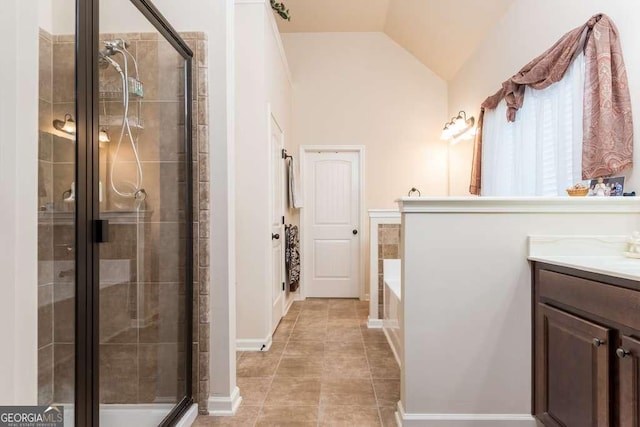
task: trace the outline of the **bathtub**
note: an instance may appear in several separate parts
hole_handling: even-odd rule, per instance
[[[401,285],[401,260],[394,259],[392,260],[383,260],[383,280],[384,284],[383,305],[384,309],[383,330],[391,348],[399,365],[401,364],[402,345],[400,325],[400,317],[402,308]]]

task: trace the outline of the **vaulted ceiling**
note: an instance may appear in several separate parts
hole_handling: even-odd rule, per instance
[[[488,33],[503,16],[514,0],[303,0],[285,0],[285,4],[290,10],[292,18],[290,22],[277,19],[280,32],[384,32],[445,80],[451,80]]]

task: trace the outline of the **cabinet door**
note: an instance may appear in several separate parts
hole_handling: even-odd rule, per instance
[[[567,313],[539,303],[538,308],[535,343],[535,379],[536,383],[535,406],[535,415],[547,426],[570,427],[606,427],[611,425],[609,408],[610,402],[609,378],[610,330]]]
[[[616,352],[619,359],[619,405],[620,427],[640,427],[640,341],[627,337],[622,337],[622,345]]]

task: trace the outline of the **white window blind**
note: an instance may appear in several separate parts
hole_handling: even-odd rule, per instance
[[[535,90],[527,87],[522,108],[518,111],[515,123],[506,120],[506,102],[502,101],[495,110],[485,111],[483,134],[482,173],[482,196],[553,196],[566,195],[565,189],[581,181],[583,132],[584,56],[580,55],[572,64],[564,79],[543,90]]]

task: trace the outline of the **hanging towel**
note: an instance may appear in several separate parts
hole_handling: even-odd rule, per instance
[[[302,200],[299,193],[298,185],[299,179],[298,181],[297,169],[294,158],[290,156],[288,163],[287,173],[288,177],[288,191],[289,209],[298,209],[303,207]]]
[[[300,274],[299,236],[297,225],[286,225],[285,230],[286,243],[285,250],[285,259],[287,279],[290,292],[294,292],[299,288]]]

